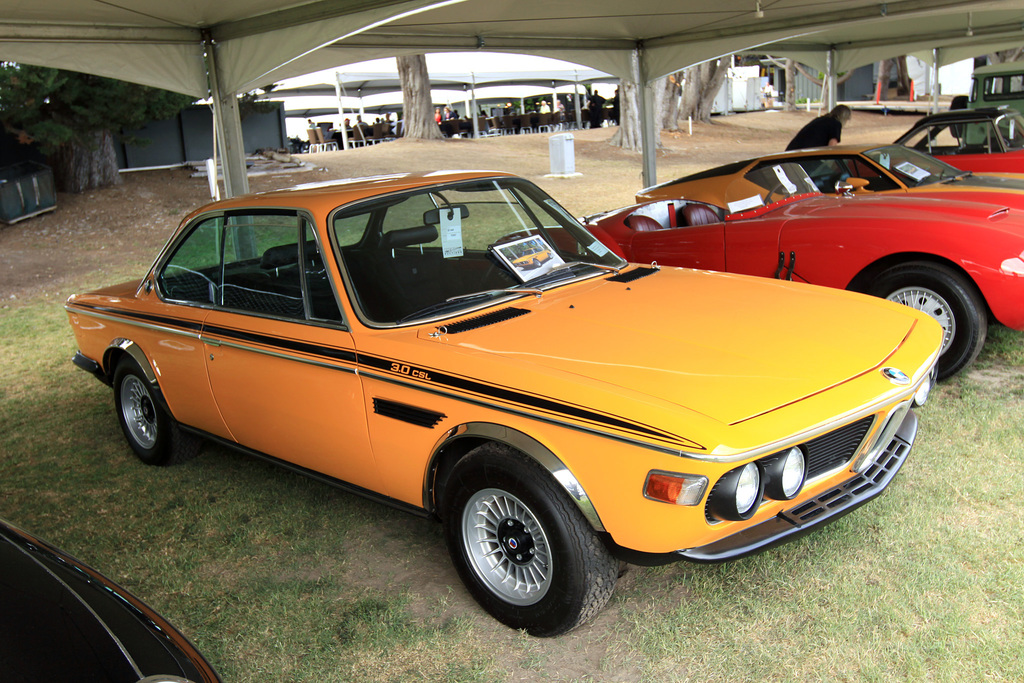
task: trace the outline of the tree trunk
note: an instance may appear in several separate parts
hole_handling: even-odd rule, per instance
[[[639,110],[639,89],[636,83],[630,80],[621,80],[619,86],[619,96],[620,118],[618,127],[608,144],[629,150],[638,152],[642,150]]]
[[[889,85],[891,77],[892,63],[891,59],[880,60],[877,64],[876,92],[880,94],[881,99],[885,100],[889,99]]]
[[[790,58],[785,59],[785,109],[788,111],[793,111],[797,109],[796,92],[796,62]]]
[[[715,98],[723,83],[727,74],[730,60],[726,59],[713,60],[689,67],[684,72],[683,98],[679,111],[679,119],[691,117],[696,121],[710,123]]]
[[[1020,47],[1011,49],[988,54],[989,64],[996,64],[1012,62],[1020,60],[1023,55],[1024,57],[1024,47]]]
[[[119,174],[113,134],[109,131],[99,131],[94,134],[92,144],[87,146],[73,142],[64,143],[48,158],[54,174],[55,187],[57,191],[77,193],[92,189],[121,184],[122,180]]]
[[[664,130],[678,130],[680,96],[682,92],[682,72],[677,72],[657,81],[653,84],[655,107],[655,125]]]
[[[443,137],[434,117],[430,89],[430,81],[424,54],[397,57],[397,65],[403,96],[403,136],[407,138],[420,139],[439,139]]]

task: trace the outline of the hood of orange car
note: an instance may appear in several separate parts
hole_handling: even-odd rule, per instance
[[[447,343],[477,356],[482,352],[505,359],[500,366],[501,384],[520,383],[517,389],[609,410],[615,396],[620,407],[657,406],[659,410],[675,406],[694,411],[725,424],[733,424],[779,408],[845,382],[882,364],[898,348],[917,320],[908,310],[865,296],[830,289],[727,274],[665,268],[630,284],[604,280],[597,286],[570,286],[545,293],[540,300],[511,305],[530,309],[524,316],[447,337]],[[631,414],[622,416],[643,421],[645,415]]]

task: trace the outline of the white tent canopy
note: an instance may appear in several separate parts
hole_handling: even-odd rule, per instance
[[[0,0],[0,54],[6,60],[79,70],[213,98],[224,155],[228,195],[248,190],[235,94],[315,70],[397,54],[484,50],[556,57],[645,83],[696,62],[797,37],[856,25],[880,35],[886,23],[907,20],[904,32],[892,40],[893,47],[917,43],[913,36],[929,36],[933,16],[973,14],[974,21],[991,11],[1020,12],[1020,0],[743,0],[633,0],[593,0],[570,3],[536,0],[496,3],[491,0],[189,0],[122,0],[116,4],[103,0]],[[644,114],[650,103],[648,88],[641,99],[645,183],[654,177],[654,133],[652,119]]]

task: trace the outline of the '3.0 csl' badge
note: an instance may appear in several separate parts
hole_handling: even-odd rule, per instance
[[[901,386],[905,386],[911,383],[910,377],[900,370],[892,367],[884,367],[881,371],[884,377],[894,384]]]

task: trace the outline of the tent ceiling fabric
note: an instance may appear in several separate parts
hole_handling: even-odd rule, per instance
[[[631,52],[643,45],[646,81],[706,59],[824,31],[842,41],[847,25],[890,40],[891,49],[919,43],[912,36],[934,34],[933,22],[948,13],[966,29],[964,18],[969,10],[980,27],[983,15],[1000,10],[1019,18],[1021,0],[892,0],[762,0],[763,17],[757,16],[755,0],[633,0],[594,0],[572,3],[537,0],[497,3],[490,0],[309,0],[289,3],[278,0],[121,0],[117,5],[103,0],[0,0],[0,54],[4,59],[81,70],[180,91],[199,97],[208,95],[204,40],[215,42],[221,90],[238,93],[291,76],[373,58],[401,54],[482,49],[553,57],[584,64],[622,78],[631,76]],[[900,25],[900,31],[889,36],[886,25]]]
[[[826,65],[826,55],[830,48],[835,50],[835,67],[837,72],[843,72],[881,60],[912,53],[930,63],[932,49],[940,48],[940,65],[946,64],[990,52],[1024,45],[1024,3],[1017,3],[1015,8],[987,8],[983,6],[968,8],[970,15],[962,9],[929,15],[925,23],[919,17],[893,18],[889,21],[846,24],[817,33],[787,39],[759,47],[757,51],[779,57],[790,57],[824,72]]]
[[[452,73],[430,72],[431,88],[440,89],[462,90],[475,84],[477,88],[499,85],[530,85],[545,88],[550,92],[552,86],[572,85],[575,81],[581,84],[618,80],[606,73],[591,69],[577,70],[543,70],[537,71]],[[401,86],[397,73],[392,75],[380,72],[344,72],[340,70],[344,94],[353,98],[400,91]],[[277,88],[267,95],[272,99],[291,96],[336,96],[334,83],[321,83],[293,88]]]

